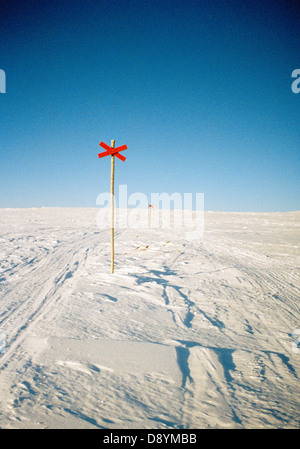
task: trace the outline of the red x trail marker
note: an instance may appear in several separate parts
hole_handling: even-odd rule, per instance
[[[114,155],[120,159],[120,160],[125,161],[126,159],[127,158],[119,154],[120,151],[123,151],[127,149],[127,147],[126,145],[122,145],[122,146],[116,148],[112,148],[103,142],[102,141],[99,145],[107,151],[98,154],[99,159],[100,158],[110,155]]]
[[[127,159],[122,155],[118,153],[127,149],[127,146],[125,145],[115,148],[115,140],[111,140],[111,147],[103,142],[102,141],[99,145],[107,151],[98,154],[99,159],[100,158],[111,155],[111,273],[114,273],[114,183],[115,161],[115,156],[119,158],[120,160],[124,161]]]

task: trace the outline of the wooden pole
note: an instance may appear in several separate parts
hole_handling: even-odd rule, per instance
[[[111,273],[114,273],[114,181],[115,163],[115,159],[114,155],[111,155]],[[115,140],[111,140],[111,148],[115,148]]]
[[[152,206],[150,205],[148,205],[148,228],[151,228],[151,210]]]

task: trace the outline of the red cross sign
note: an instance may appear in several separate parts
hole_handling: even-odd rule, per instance
[[[98,154],[99,159],[100,158],[110,155],[114,155],[120,159],[120,160],[125,161],[126,159],[127,158],[122,155],[118,153],[121,151],[123,151],[127,149],[127,146],[125,145],[115,148],[112,148],[108,145],[103,142],[102,141],[99,145],[107,151]]]

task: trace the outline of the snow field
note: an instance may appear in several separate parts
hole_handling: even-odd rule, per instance
[[[0,355],[0,427],[5,428],[236,428],[297,428],[299,424],[299,391],[300,355],[292,350],[292,332],[299,327],[299,212],[271,214],[205,212],[205,235],[195,240],[187,240],[183,229],[117,229],[115,244],[115,273],[110,275],[110,232],[97,227],[97,209],[75,208],[39,208],[35,209],[0,209],[0,330],[5,336],[5,348]]]

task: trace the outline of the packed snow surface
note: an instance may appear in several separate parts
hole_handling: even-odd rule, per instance
[[[205,212],[204,234],[193,240],[186,239],[185,229],[116,229],[115,234],[115,273],[110,275],[110,230],[97,227],[98,208],[38,208],[34,209],[0,209],[0,428],[77,428],[134,429],[257,428],[298,428],[300,420],[299,399],[300,353],[298,342],[300,335],[299,308],[299,277],[300,213],[227,213]]]

